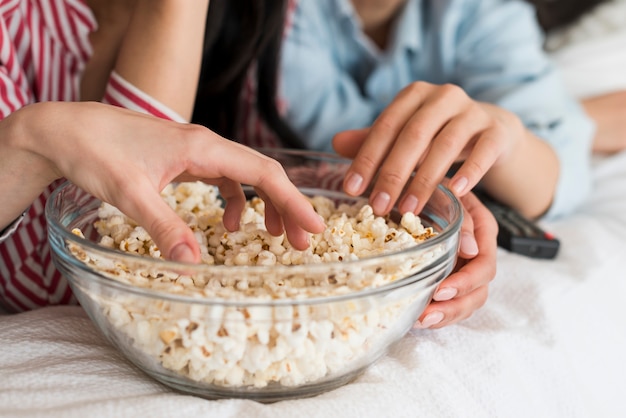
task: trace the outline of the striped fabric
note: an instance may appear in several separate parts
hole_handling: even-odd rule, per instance
[[[96,27],[90,11],[80,0],[23,1],[17,0],[5,0],[0,2],[0,117],[4,118],[14,111],[30,103],[46,101],[74,101],[78,99],[81,70],[91,53],[87,35]],[[62,304],[75,302],[68,285],[53,266],[47,238],[44,210],[46,199],[59,181],[49,187],[30,207],[15,232],[0,244],[0,300],[6,308],[17,311],[31,309],[49,304]]]
[[[84,0],[0,0],[0,119],[30,103],[48,101],[79,101],[80,78],[92,52],[88,36],[97,27],[94,17]],[[10,227],[0,239],[0,304],[6,309],[17,312],[55,304],[76,304],[75,299],[66,281],[54,267],[48,245],[44,208],[48,196],[62,180],[53,184],[32,204],[16,228]],[[103,102],[154,115],[158,117],[185,122],[181,116],[113,73],[108,84]],[[241,96],[242,115],[236,140],[250,146],[275,146],[279,144],[254,109],[256,83],[251,75]],[[290,0],[290,10],[294,9],[295,1]]]

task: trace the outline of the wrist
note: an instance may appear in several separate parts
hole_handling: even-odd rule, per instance
[[[493,171],[507,170],[520,156],[526,154],[528,145],[528,138],[532,135],[523,124],[521,120],[516,114],[498,106],[492,104],[479,102],[481,106],[500,127],[499,131],[504,139],[505,145],[492,167]]]
[[[3,202],[3,209],[0,213],[0,224],[3,228],[8,225],[21,215],[57,176],[51,163],[37,151],[37,146],[42,148],[47,139],[44,135],[40,137],[39,142],[31,129],[37,124],[37,114],[30,105],[15,112],[0,122],[0,195],[10,197]]]
[[[52,182],[62,177],[53,161],[48,156],[46,150],[54,147],[50,133],[50,121],[56,119],[47,115],[54,105],[42,103],[29,105],[16,111],[3,121],[2,130],[2,136],[6,139],[7,155],[11,155],[12,166],[16,174],[20,174],[20,177],[28,177],[27,186],[31,184],[36,187],[43,188]]]
[[[486,190],[499,201],[512,207],[528,218],[533,219],[540,217],[548,210],[553,200],[556,189],[560,168],[559,160],[550,145],[526,129],[517,146],[512,149],[507,158],[503,158],[499,165],[494,165],[483,178],[483,184]]]

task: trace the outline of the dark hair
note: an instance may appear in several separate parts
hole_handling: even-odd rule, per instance
[[[256,64],[257,95],[256,103],[259,114],[284,145],[293,148],[302,148],[302,144],[296,135],[281,118],[276,103],[278,64],[288,0],[261,1],[257,0],[211,0],[207,18],[202,65],[198,89],[192,118],[192,122],[201,124],[230,139],[234,139],[238,117],[239,100],[252,64]]]
[[[574,22],[580,17],[601,3],[607,0],[526,0],[535,6],[539,23],[546,32],[560,28]]]

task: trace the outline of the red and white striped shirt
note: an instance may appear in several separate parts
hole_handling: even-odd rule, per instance
[[[0,118],[4,118],[14,111],[30,103],[48,101],[78,101],[82,74],[92,52],[88,36],[96,27],[96,20],[84,0],[0,0]],[[13,311],[24,311],[47,305],[76,303],[68,284],[52,264],[43,208],[48,197],[59,181],[51,185],[31,206],[14,227],[9,227],[0,239],[0,304]],[[113,73],[110,78],[103,101],[112,104],[164,118],[186,122],[173,111]],[[253,110],[256,86],[251,77],[243,93],[244,115],[237,138],[241,142],[255,146],[276,146],[274,139]]]

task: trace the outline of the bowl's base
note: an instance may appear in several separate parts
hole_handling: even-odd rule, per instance
[[[203,387],[197,385],[187,384],[179,379],[174,379],[170,376],[149,371],[144,369],[143,371],[158,381],[167,386],[185,394],[189,394],[211,400],[226,399],[243,399],[252,400],[263,403],[271,403],[280,401],[311,397],[330,391],[349,383],[361,375],[367,367],[363,367],[354,371],[331,380],[327,380],[319,383],[314,383],[291,388],[279,385],[271,386],[264,388],[243,388],[237,389],[230,387],[222,387],[214,385]]]

